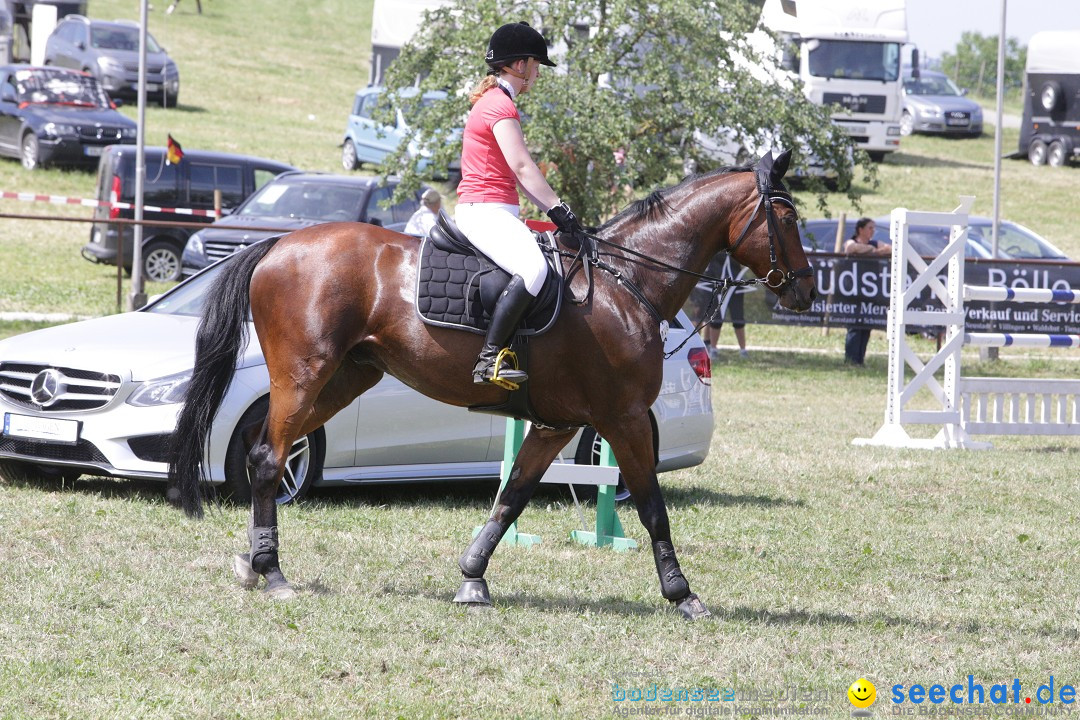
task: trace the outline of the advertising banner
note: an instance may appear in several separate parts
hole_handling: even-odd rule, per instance
[[[819,296],[809,311],[799,314],[780,308],[773,293],[760,284],[740,289],[744,323],[782,324],[885,329],[890,297],[890,258],[851,257],[829,253],[807,253],[813,267]],[[967,301],[965,305],[967,331],[1080,334],[1080,304]],[[965,266],[965,284],[1014,288],[1080,289],[1080,263],[1055,261],[967,259]],[[699,321],[709,303],[710,291],[708,283],[700,283],[684,307],[694,322]],[[751,277],[748,271],[722,255],[709,266],[708,274]],[[911,308],[919,310],[941,309],[941,304],[931,299],[929,290],[925,290]],[[946,283],[947,266],[940,274],[941,282]],[[725,320],[740,320],[727,311]],[[739,302],[731,309],[737,314]]]

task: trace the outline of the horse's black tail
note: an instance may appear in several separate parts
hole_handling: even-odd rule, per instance
[[[235,372],[237,360],[247,341],[247,317],[250,309],[249,286],[255,267],[273,247],[278,238],[273,238],[255,244],[231,257],[207,293],[197,334],[194,369],[169,447],[169,479],[170,495],[177,492],[183,509],[189,516],[202,517],[203,484],[208,479],[203,463],[212,423]]]

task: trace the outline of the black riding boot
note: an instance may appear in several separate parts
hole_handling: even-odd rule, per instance
[[[533,299],[520,276],[514,275],[498,298],[484,344],[473,370],[474,383],[479,384],[491,382],[509,389],[515,389],[518,384],[529,379],[526,373],[514,367],[509,358],[504,357],[496,369],[496,361],[501,350],[508,346],[526,310]]]

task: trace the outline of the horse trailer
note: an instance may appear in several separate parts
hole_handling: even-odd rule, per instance
[[[1020,156],[1026,156],[1035,165],[1061,166],[1070,162],[1080,150],[1080,31],[1047,31],[1034,34],[1029,42],[1024,85],[1024,105],[1018,152]]]

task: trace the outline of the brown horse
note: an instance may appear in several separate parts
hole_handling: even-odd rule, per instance
[[[419,245],[415,238],[361,223],[331,223],[296,231],[277,240],[256,244],[233,256],[210,292],[197,338],[195,370],[174,436],[169,477],[188,514],[201,515],[201,471],[210,425],[230,381],[244,342],[249,307],[267,364],[271,386],[267,419],[244,431],[252,477],[251,555],[239,556],[235,571],[252,587],[264,575],[269,593],[280,598],[294,594],[279,567],[276,492],[293,441],[317,428],[389,373],[426,396],[458,406],[493,405],[505,399],[506,389],[473,385],[471,373],[482,336],[423,324],[414,306]],[[715,253],[726,250],[758,276],[788,309],[807,310],[816,295],[811,270],[801,247],[795,209],[781,182],[790,154],[764,157],[755,167],[730,168],[692,177],[633,204],[598,230],[600,258],[591,299],[583,305],[566,305],[553,329],[531,341],[528,392],[536,414],[546,422],[528,432],[490,519],[459,561],[465,580],[481,581],[491,554],[509,525],[518,518],[548,466],[581,425],[590,425],[609,442],[652,545],[663,595],[691,619],[709,614],[682,574],[673,549],[666,508],[657,482],[649,409],[661,389],[663,344],[660,318],[673,319]]]

